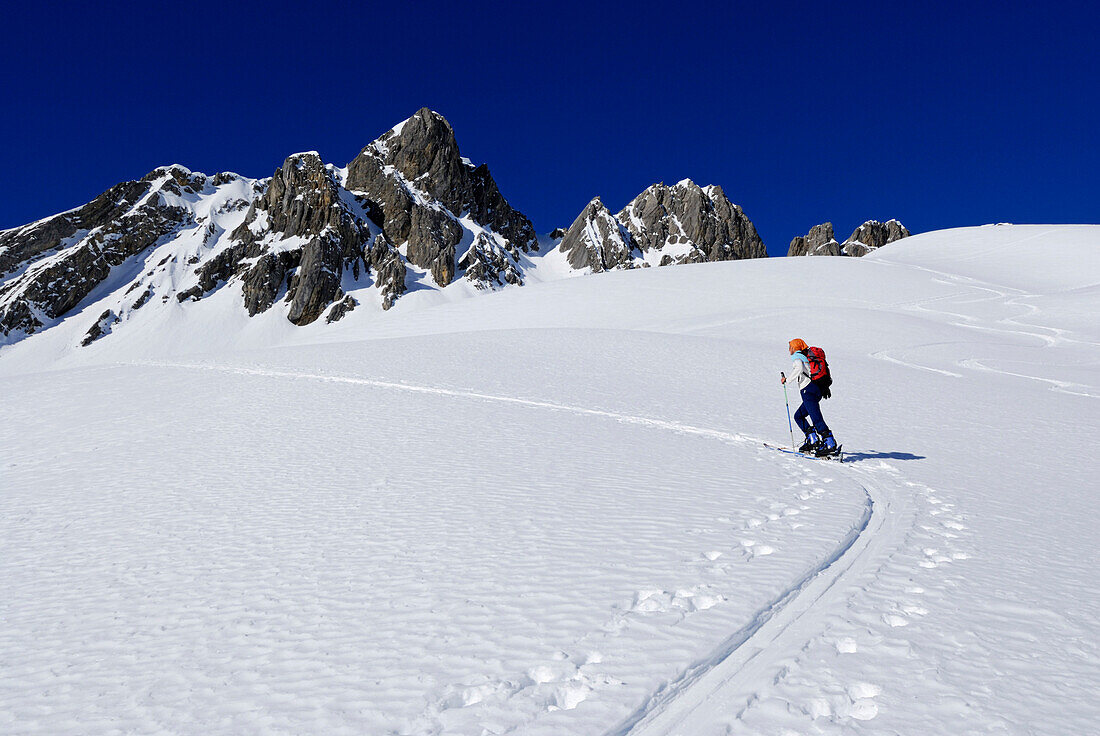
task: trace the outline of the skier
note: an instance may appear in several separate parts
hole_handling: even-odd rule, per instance
[[[789,352],[793,359],[793,376],[797,383],[803,402],[794,415],[794,420],[807,437],[798,451],[805,453],[813,452],[817,457],[826,457],[837,454],[840,450],[820,411],[820,402],[822,398],[827,398],[831,395],[827,384],[824,389],[811,377],[811,367],[808,352],[810,348],[804,340],[796,338],[789,342]],[[786,383],[786,376],[781,376],[781,383]],[[824,354],[816,349],[820,352],[823,363]]]

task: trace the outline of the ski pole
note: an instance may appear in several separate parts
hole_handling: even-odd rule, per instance
[[[797,449],[795,445],[793,431],[793,426],[789,406],[789,401],[785,381],[782,383],[784,392],[785,402],[787,409],[789,426],[792,445],[792,450]],[[785,373],[781,371],[781,378],[785,378]]]

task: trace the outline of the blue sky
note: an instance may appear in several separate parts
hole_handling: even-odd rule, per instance
[[[147,3],[23,5],[6,9],[0,59],[6,72],[0,130],[6,143],[0,185],[0,228],[11,227],[82,204],[117,182],[140,177],[160,164],[179,163],[205,173],[228,170],[255,177],[269,176],[292,151],[318,150],[326,161],[344,165],[370,140],[425,105],[449,118],[465,156],[489,165],[504,195],[543,231],[569,224],[595,194],[616,210],[655,181],[720,184],[753,220],[773,255],[784,254],[791,238],[828,219],[842,238],[865,219],[900,218],[913,232],[989,222],[1100,222],[1099,47],[1096,3],[622,3],[425,3]]]

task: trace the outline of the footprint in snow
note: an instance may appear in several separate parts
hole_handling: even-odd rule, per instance
[[[938,549],[932,548],[924,548],[923,552],[927,559],[919,563],[923,567],[935,567],[942,563],[948,563],[952,561],[952,558],[941,553]]]
[[[849,637],[844,637],[837,640],[835,644],[836,651],[841,654],[856,653],[858,650],[858,644],[855,638]]]
[[[654,589],[638,591],[629,612],[642,614],[671,613],[687,614],[711,608],[726,600],[723,595],[711,592],[706,584],[686,589],[680,589],[673,592]]]
[[[854,701],[862,699],[872,698],[881,694],[882,690],[879,686],[864,682],[859,682],[848,687],[846,691],[850,699]]]
[[[881,687],[868,683],[857,683],[847,688],[847,693],[852,702],[848,710],[848,715],[857,720],[870,720],[878,716],[878,707],[873,698],[881,694]]]
[[[849,709],[849,716],[857,720],[866,721],[875,718],[878,714],[878,706],[872,699],[861,699],[853,703]]]
[[[773,554],[775,550],[771,546],[765,545],[759,545],[756,540],[749,539],[741,540],[743,552],[749,560],[758,555],[763,556]]]

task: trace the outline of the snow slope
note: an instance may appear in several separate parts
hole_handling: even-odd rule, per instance
[[[83,350],[44,348],[53,330],[0,352],[0,584],[0,733],[749,734],[862,733],[1088,733],[1100,714],[1094,695],[1100,682],[1095,459],[1088,451],[1100,396],[1100,226],[999,226],[926,233],[864,257],[754,260],[612,273],[349,317],[323,332],[217,321],[215,306],[106,338]],[[825,415],[850,456],[844,465],[788,457],[759,444],[789,440],[778,372],[787,367],[786,342],[797,335],[826,348],[837,379]]]

